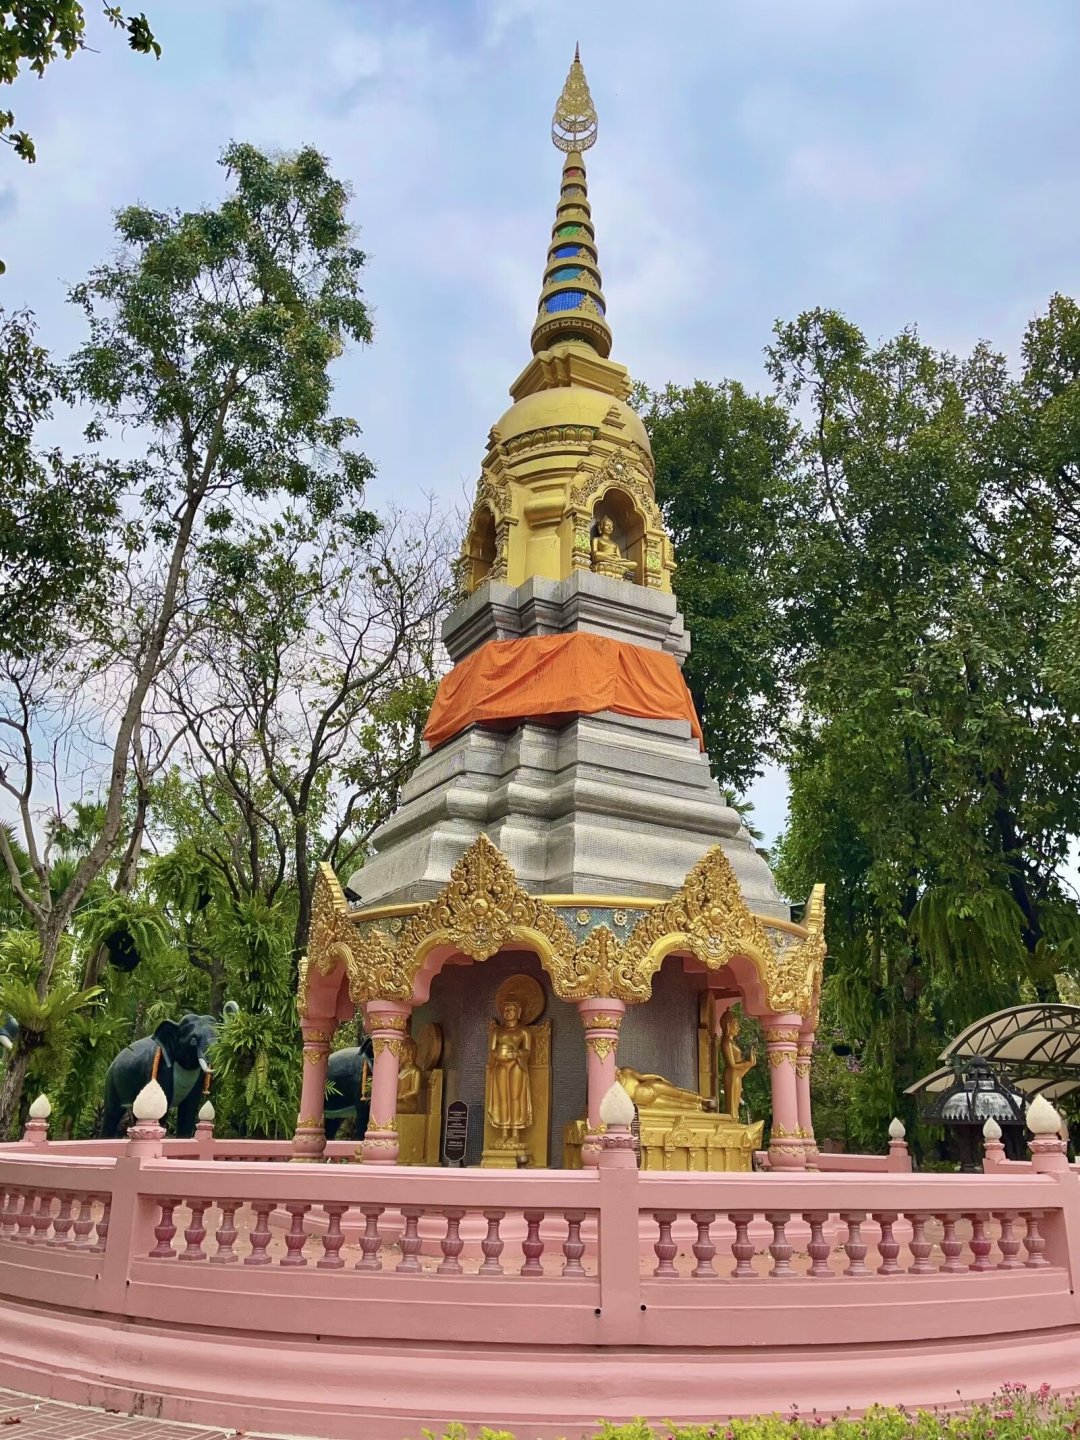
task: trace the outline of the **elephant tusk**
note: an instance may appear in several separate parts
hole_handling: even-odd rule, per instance
[[[13,1048],[13,1044],[10,1038],[6,1035],[0,1035],[0,1045],[6,1050],[10,1050]]]
[[[203,1056],[198,1056],[198,1064],[201,1071],[205,1074],[210,1072],[210,1068],[208,1062]]]

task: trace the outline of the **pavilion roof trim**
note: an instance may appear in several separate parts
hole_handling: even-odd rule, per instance
[[[941,1066],[909,1087],[905,1093],[912,1095],[934,1095],[948,1088],[972,1059],[985,1059],[1029,1099],[1039,1094],[1055,1101],[1080,1088],[1080,1006],[1039,1002],[1006,1008],[984,1017],[960,1032],[940,1053]]]

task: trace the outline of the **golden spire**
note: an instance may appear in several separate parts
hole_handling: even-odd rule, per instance
[[[596,142],[598,122],[577,46],[575,55],[552,119],[552,143],[566,154],[560,194],[536,320],[531,337],[534,355],[562,340],[584,342],[605,359],[611,351],[611,333],[605,318],[606,304],[604,299],[582,153]]]

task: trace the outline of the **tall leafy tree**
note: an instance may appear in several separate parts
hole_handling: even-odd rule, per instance
[[[112,599],[124,603],[79,613],[63,654],[35,658],[0,677],[0,724],[15,741],[0,763],[0,780],[17,805],[38,893],[23,883],[15,856],[0,830],[0,858],[41,939],[36,989],[43,1001],[50,991],[62,937],[87,889],[109,864],[123,831],[132,749],[152,691],[197,628],[210,598],[191,583],[199,554],[226,536],[239,546],[261,516],[285,505],[317,524],[345,507],[358,511],[370,464],[356,448],[357,424],[332,413],[330,365],[349,341],[368,341],[371,324],[359,285],[364,256],[356,247],[346,212],[347,192],[314,149],[272,158],[238,143],[222,155],[233,191],[218,207],[191,212],[128,208],[117,215],[118,253],[71,293],[88,320],[89,336],[69,371],[78,393],[97,409],[101,434],[110,425],[136,431],[145,441],[145,455],[123,504],[127,521]],[[102,829],[59,895],[51,895],[34,831],[40,749],[61,743],[46,710],[71,690],[73,653],[83,657],[78,699],[105,728]],[[0,1129],[9,1124],[21,1092],[27,1057],[17,1049],[9,1061],[0,1098]],[[87,696],[86,675],[96,678],[98,694]]]
[[[656,466],[656,493],[676,549],[675,590],[694,642],[684,671],[702,723],[713,769],[722,783],[742,791],[758,771],[763,759],[773,753],[784,700],[778,638],[780,615],[773,601],[776,585],[775,564],[788,515],[787,499],[793,426],[782,403],[750,394],[735,381],[714,385],[699,381],[688,387],[671,386],[654,394],[639,390],[637,400],[650,435]]]
[[[1080,759],[1077,730],[1048,677],[1047,652],[1068,590],[1071,558],[1051,524],[1008,496],[1018,455],[1015,416],[1030,375],[1014,380],[1003,360],[982,346],[968,361],[935,352],[910,331],[876,347],[838,314],[818,311],[779,328],[769,363],[782,396],[803,416],[785,607],[791,680],[800,705],[787,742],[793,789],[789,826],[780,849],[780,877],[793,894],[824,878],[829,894],[829,954],[848,982],[833,989],[843,1027],[865,1040],[860,1095],[881,1124],[899,1091],[931,1061],[944,1036],[986,1011],[1025,995],[1052,994],[1053,973],[1076,963],[1080,923],[1061,876],[1062,862],[1080,821],[1073,777]]]

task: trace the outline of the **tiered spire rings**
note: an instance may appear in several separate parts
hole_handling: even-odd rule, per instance
[[[606,311],[582,153],[596,142],[598,121],[577,49],[552,120],[552,143],[566,154],[559,199],[547,260],[537,319],[532,332],[532,351],[537,355],[561,339],[584,342],[605,358],[611,353],[611,333],[605,318]]]

